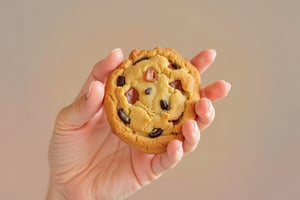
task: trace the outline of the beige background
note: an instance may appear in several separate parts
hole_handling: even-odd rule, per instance
[[[200,50],[214,47],[218,52],[217,60],[203,76],[204,85],[221,78],[232,82],[232,92],[226,100],[215,103],[217,114],[213,125],[207,129],[197,150],[186,158],[172,171],[130,198],[131,200],[150,199],[200,199],[213,200],[221,199],[236,200],[269,199],[276,200],[300,198],[300,133],[299,128],[300,96],[299,92],[300,74],[299,56],[300,48],[299,1],[294,0],[280,1],[253,0],[245,1],[234,0],[220,1],[197,0],[189,1],[164,1],[160,0],[142,1],[135,0],[111,1],[107,0],[97,1],[60,0],[44,1],[37,0],[19,1],[0,1],[0,29],[0,87],[1,91],[0,106],[1,116],[0,137],[0,199],[11,200],[21,200],[43,199],[46,193],[48,178],[47,150],[54,119],[59,109],[73,100],[94,63],[106,56],[113,49],[120,46],[127,55],[132,48],[172,47],[190,58]]]

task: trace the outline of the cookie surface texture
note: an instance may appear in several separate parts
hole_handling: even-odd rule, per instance
[[[183,140],[182,127],[185,120],[190,119],[195,119],[196,115],[194,109],[195,103],[199,100],[200,78],[198,70],[186,59],[171,48],[155,48],[150,50],[140,50],[136,49],[131,52],[128,59],[124,61],[121,65],[110,74],[105,85],[106,90],[104,102],[104,106],[107,118],[111,126],[113,132],[125,142],[134,147],[146,153],[158,153],[165,152],[169,141],[176,139]]]

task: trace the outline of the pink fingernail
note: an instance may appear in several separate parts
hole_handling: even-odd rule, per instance
[[[211,49],[212,57],[215,58],[217,54],[216,50],[215,49]]]
[[[120,48],[116,48],[112,50],[111,53],[118,51],[122,51],[121,50]]]
[[[208,110],[208,116],[212,116],[213,112],[213,106],[211,101],[209,100],[207,100],[209,105]]]
[[[88,99],[90,95],[92,86],[94,82],[94,81],[90,83],[89,88],[86,94],[86,99]]]
[[[120,48],[116,48],[114,49],[109,53],[108,57],[110,57],[114,52],[121,51],[121,49]]]
[[[193,124],[193,132],[195,135],[198,134],[198,129],[199,131],[198,125],[196,121],[194,121]]]
[[[182,145],[182,141],[179,141],[177,144],[176,150],[177,150],[178,153],[181,149]]]
[[[227,82],[226,83],[227,92],[228,91],[232,90],[231,89],[231,84]]]

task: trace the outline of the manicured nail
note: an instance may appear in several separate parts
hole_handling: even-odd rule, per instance
[[[211,101],[209,100],[207,100],[208,104],[209,104],[208,107],[208,114],[207,112],[208,116],[212,116],[213,112],[213,106]]]
[[[212,57],[215,58],[217,54],[216,50],[214,49],[210,49],[212,54]]]
[[[120,48],[116,48],[112,50],[107,57],[108,59],[114,52],[121,51],[121,49]]]
[[[88,99],[90,95],[92,86],[94,83],[94,81],[90,83],[89,88],[86,94],[86,99]]]
[[[225,82],[226,84],[227,91],[230,91],[231,87],[231,84],[227,82]]]
[[[121,50],[120,48],[116,48],[112,50],[111,53],[118,51],[122,51]]]
[[[180,141],[177,143],[176,150],[178,153],[181,149],[182,145],[182,141]]]
[[[194,121],[193,124],[193,134],[197,135],[199,130],[198,125],[196,121]]]

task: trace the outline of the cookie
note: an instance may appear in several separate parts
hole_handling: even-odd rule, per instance
[[[104,102],[104,106],[107,118],[111,126],[113,132],[125,142],[134,147],[147,153],[158,153],[165,152],[169,141],[176,139],[183,140],[182,130],[182,126],[185,120],[190,119],[195,119],[196,115],[194,110],[195,102],[199,100],[200,78],[199,72],[192,64],[173,49],[169,48],[157,48],[149,50],[140,50],[136,49],[131,52],[128,59],[126,60],[110,74],[106,82],[105,88],[106,90]]]

